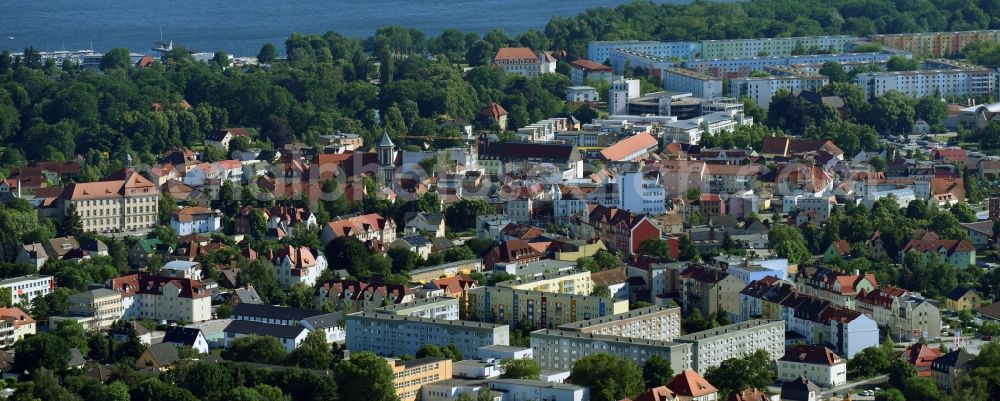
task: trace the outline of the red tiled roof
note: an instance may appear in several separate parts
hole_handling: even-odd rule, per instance
[[[669,389],[665,386],[661,386],[650,389],[646,392],[641,394],[631,401],[671,401],[676,399],[674,392]]]
[[[658,142],[653,136],[646,132],[642,132],[638,134],[622,140],[603,150],[600,153],[604,159],[612,161],[627,161],[626,158],[644,150],[650,150],[657,146]]]
[[[8,307],[6,308],[0,308],[0,318],[13,320],[15,328],[20,327],[21,325],[37,323],[33,318],[18,307]]]
[[[917,343],[905,349],[899,358],[905,361],[911,365],[918,368],[918,376],[930,376],[931,372],[925,368],[929,368],[934,360],[941,356],[941,351],[938,349],[925,344]]]
[[[903,250],[904,253],[910,250],[914,250],[922,253],[930,251],[935,252],[941,248],[946,248],[948,256],[954,254],[952,253],[963,251],[968,252],[975,249],[973,245],[967,240],[911,240],[906,245]]]
[[[678,395],[689,397],[700,397],[719,392],[714,386],[693,370],[687,369],[675,376],[666,387]]]
[[[731,393],[727,400],[728,401],[770,401],[770,397],[764,392],[754,388],[748,389]]]
[[[779,360],[784,361],[814,364],[821,364],[830,366],[847,362],[825,346],[817,345],[799,345],[791,349],[787,350],[784,356]]]
[[[851,253],[851,245],[849,241],[845,240],[838,240],[832,244],[835,251],[839,256],[845,256]]]
[[[967,153],[965,149],[959,148],[938,148],[933,151],[933,156],[936,160],[959,161],[963,161],[967,159]]]
[[[500,117],[509,115],[509,112],[503,108],[500,104],[494,102],[478,111],[477,116],[482,116],[489,117],[494,119],[499,120]]]
[[[574,61],[569,64],[574,67],[580,69],[591,71],[600,72],[612,72],[614,68],[585,59],[580,59]]]
[[[199,281],[181,278],[177,278],[156,276],[141,273],[126,276],[122,276],[111,280],[111,289],[120,293],[125,297],[131,296],[137,294],[147,294],[162,295],[163,288],[168,285],[174,286],[180,289],[179,296],[186,298],[202,298],[211,296],[211,292]]]
[[[532,49],[524,47],[505,47],[499,49],[494,59],[494,62],[501,61],[514,61],[533,60],[538,61],[538,57]]]
[[[329,222],[327,225],[333,232],[336,237],[349,236],[354,236],[370,232],[383,230],[389,222],[379,214],[374,213],[370,214],[350,217],[346,219],[340,219]]]

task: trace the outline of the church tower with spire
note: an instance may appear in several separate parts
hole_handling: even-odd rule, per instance
[[[394,178],[395,162],[397,154],[395,145],[392,141],[387,132],[384,132],[383,135],[377,144],[378,160],[382,174],[382,178],[385,180],[386,184],[391,186]]]

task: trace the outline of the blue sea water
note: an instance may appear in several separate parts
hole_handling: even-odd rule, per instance
[[[272,42],[282,48],[285,39],[292,33],[323,33],[331,30],[350,36],[369,37],[377,27],[396,24],[423,29],[431,37],[449,28],[482,33],[498,27],[509,33],[517,33],[533,28],[542,30],[552,16],[573,16],[588,8],[619,5],[627,0],[358,0],[351,1],[335,0],[65,0],[0,0],[0,50],[19,51],[30,45],[44,51],[90,49],[101,51],[120,46],[142,53],[147,53],[155,39],[163,38],[199,51],[223,50],[238,55],[255,55],[263,43]],[[687,0],[656,0],[674,2]]]

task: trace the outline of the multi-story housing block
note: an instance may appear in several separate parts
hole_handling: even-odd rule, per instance
[[[746,286],[742,280],[722,270],[702,265],[692,264],[678,275],[679,298],[682,306],[686,311],[690,312],[696,309],[706,316],[722,313],[729,315],[738,314],[740,309],[738,293]]]
[[[381,313],[424,318],[444,320],[458,320],[460,317],[460,299],[448,296],[439,296],[435,297],[418,299],[411,302],[400,304],[393,304],[375,309],[375,313]]]
[[[738,97],[747,96],[763,107],[770,104],[772,97],[780,90],[784,90],[790,93],[799,90],[817,90],[829,83],[829,78],[819,75],[789,75],[785,76],[751,77],[737,78],[730,81],[731,96]]]
[[[451,379],[453,375],[453,368],[452,359],[428,357],[414,360],[404,361],[393,359],[386,359],[393,372],[393,384],[396,394],[400,401],[416,401],[419,397],[423,385]]]
[[[853,36],[812,36],[808,37],[766,38],[714,40],[701,40],[701,58],[710,59],[722,59],[747,58],[765,56],[790,56],[796,53],[805,53],[811,51],[821,51],[831,53],[841,53],[847,50],[847,45],[860,39]]]
[[[614,76],[612,67],[588,60],[581,59],[570,62],[571,74],[571,83],[574,85],[584,85],[589,81],[606,81],[610,82]]]
[[[104,329],[109,327],[116,321],[121,319],[124,315],[124,309],[122,303],[122,296],[118,292],[103,288],[99,288],[73,295],[68,298],[68,311],[70,315],[86,317],[91,318],[82,322],[87,329],[98,330]]]
[[[701,72],[710,75],[724,78],[747,77],[754,71],[761,71],[769,67],[802,65],[807,64],[821,64],[827,62],[834,62],[842,64],[885,64],[891,57],[896,56],[910,57],[910,53],[898,51],[884,51],[871,53],[851,53],[781,56],[722,59],[701,59],[685,61],[680,65],[685,68]]]
[[[34,274],[0,280],[0,297],[5,297],[4,301],[8,301],[12,305],[31,305],[32,301],[37,297],[45,296],[53,291],[55,287],[54,276],[38,275]]]
[[[121,294],[124,313],[123,319],[145,319],[192,322],[198,322],[208,320],[212,318],[211,303],[211,291],[200,282],[196,280],[156,276],[141,273],[111,279],[106,283],[108,288]]]
[[[648,53],[626,49],[619,48],[610,51],[608,59],[616,75],[626,75],[626,68],[630,68],[634,71],[638,71],[649,77],[659,77],[663,69],[674,67],[680,63],[674,59],[658,56]]]
[[[157,186],[133,170],[127,170],[112,176],[110,180],[86,183],[76,183],[66,186],[60,197],[63,213],[67,213],[72,205],[80,218],[83,230],[87,232],[110,232],[116,230],[130,231],[153,228],[158,225],[159,190]]]
[[[443,320],[397,315],[385,313],[360,312],[347,315],[346,320],[347,333],[346,348],[352,352],[368,351],[385,356],[415,355],[422,345],[429,344],[444,346],[454,344],[463,355],[477,355],[479,347],[493,345],[509,345],[509,326],[506,325],[458,320]]]
[[[928,55],[932,57],[950,57],[958,55],[968,44],[982,41],[987,42],[1000,42],[1000,30],[981,30],[977,31],[939,32],[908,33],[873,35],[868,37],[871,41],[895,48],[905,50],[921,56]]]
[[[674,338],[676,342],[691,344],[691,368],[702,373],[712,367],[719,366],[725,359],[745,357],[760,349],[766,350],[775,361],[785,354],[785,321],[756,319],[681,336]]]
[[[472,319],[481,321],[508,324],[517,326],[524,322],[533,327],[554,327],[573,322],[623,313],[628,311],[628,301],[602,297],[520,290],[497,287],[481,287],[468,290],[469,304]]]
[[[714,98],[723,96],[723,80],[719,78],[698,72],[682,68],[668,68],[661,71],[661,79],[666,90],[684,93],[691,93],[693,96],[701,98]]]
[[[664,341],[671,341],[680,335],[681,319],[680,308],[656,305],[638,309],[615,315],[602,317],[561,325],[558,329],[568,331],[574,331],[587,334],[595,334],[618,337]]]
[[[588,44],[588,59],[600,63],[602,63],[609,60],[612,50],[619,49],[624,49],[652,55],[657,57],[677,59],[688,59],[697,57],[702,45],[698,42],[667,42],[653,41],[621,40],[619,41],[593,41]]]
[[[923,70],[913,71],[881,72],[873,72],[858,74],[854,79],[863,88],[867,97],[874,98],[882,95],[889,91],[896,91],[915,98],[930,96],[939,97],[956,97],[997,96],[997,72],[984,67],[965,64],[944,60],[930,60],[924,62]]]
[[[553,272],[497,283],[497,287],[531,291],[560,293],[565,294],[588,295],[592,293],[594,285],[589,271],[573,270]]]
[[[641,367],[652,355],[657,355],[670,363],[672,369],[679,371],[691,368],[691,359],[692,345],[687,343],[629,338],[555,329],[545,329],[532,332],[530,336],[533,357],[543,369],[570,370],[576,361],[588,355],[596,353],[611,353],[632,361]]]

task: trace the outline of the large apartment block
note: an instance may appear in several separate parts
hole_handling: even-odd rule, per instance
[[[571,370],[576,361],[588,355],[598,353],[610,353],[632,361],[639,366],[643,365],[648,358],[657,355],[670,363],[672,369],[676,372],[691,368],[690,358],[692,345],[686,343],[651,340],[583,333],[574,331],[545,329],[532,332],[530,338],[533,357],[543,369]]]
[[[791,93],[797,90],[810,90],[815,91],[829,83],[828,77],[820,75],[804,75],[792,75],[761,77],[751,77],[737,78],[730,81],[730,88],[732,96],[738,98],[745,96],[749,97],[762,107],[767,107],[778,90],[784,89]]]
[[[517,279],[498,283],[496,287],[524,290],[567,294],[588,295],[592,293],[593,287],[590,271],[574,270],[568,271],[562,271]]]
[[[688,59],[697,57],[701,46],[699,42],[666,42],[652,41],[622,40],[620,41],[596,41],[588,43],[588,59],[598,63],[602,63],[609,60],[612,50],[618,49],[622,49],[649,54],[653,56],[665,58]]]
[[[798,49],[805,53],[815,50],[819,50],[831,53],[841,53],[845,51],[848,44],[856,41],[860,38],[850,36],[813,36],[809,37],[765,38],[717,40],[705,40],[701,42],[701,59],[722,59],[745,58],[768,56],[791,56]]]
[[[883,95],[889,91],[897,91],[912,97],[917,98],[929,96],[939,97],[960,96],[997,96],[997,72],[987,68],[943,60],[930,60],[923,63],[925,69],[917,71],[883,72],[874,72],[859,74],[855,77],[855,81],[863,88],[867,97],[871,98]]]
[[[689,91],[694,97],[707,98],[714,98],[723,96],[723,83],[722,79],[695,71],[681,68],[668,68],[661,71],[661,79],[666,90],[684,93]]]
[[[1000,30],[982,30],[978,31],[942,32],[909,33],[876,35],[868,36],[871,41],[895,48],[909,51],[917,55],[929,55],[933,57],[948,57],[957,55],[969,44],[980,41],[991,42],[1000,42]]]
[[[504,325],[456,320],[445,320],[396,315],[384,313],[361,312],[347,315],[346,320],[347,333],[346,348],[353,352],[367,351],[386,356],[414,355],[424,344],[434,344],[440,346],[454,345],[465,355],[477,355],[479,348],[492,345],[509,345],[509,327]]]
[[[73,205],[76,209],[76,213],[80,218],[83,230],[89,232],[109,232],[117,230],[130,231],[157,227],[159,191],[156,185],[134,171],[127,170],[116,175],[122,176],[112,180],[86,183],[75,183],[67,186],[60,197],[64,214]]]
[[[375,309],[376,313],[444,320],[458,320],[460,317],[460,303],[458,298],[443,296],[417,299],[411,302],[398,304],[393,304]]]
[[[521,290],[497,287],[479,287],[468,291],[472,318],[479,321],[506,324],[517,326],[523,321],[527,321],[531,326],[536,328],[553,327],[578,321],[628,312],[628,301],[592,296]]]
[[[785,347],[785,321],[756,319],[678,337],[673,341],[691,344],[692,359],[691,363],[693,369],[699,372],[704,372],[709,368],[718,366],[726,359],[742,357],[751,354],[759,349],[767,350],[773,360],[779,359],[784,355]]]
[[[586,334],[596,334],[610,336],[663,341],[671,341],[680,335],[681,329],[681,317],[680,308],[661,306],[657,305],[629,311],[625,313],[586,320],[559,326],[560,330],[580,332]]]
[[[421,387],[425,384],[451,379],[453,374],[453,365],[450,359],[430,357],[407,361],[392,359],[386,359],[393,372],[393,386],[400,401],[415,401],[420,393]]]

